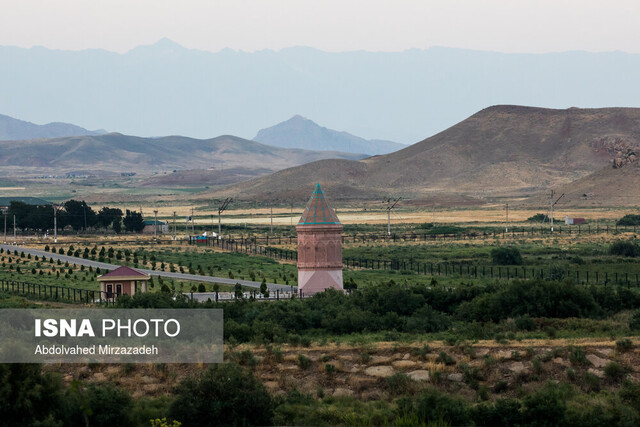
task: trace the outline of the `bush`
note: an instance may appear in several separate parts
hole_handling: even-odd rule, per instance
[[[308,369],[310,365],[310,359],[306,356],[302,354],[298,354],[298,360],[300,367],[304,370]]]
[[[89,425],[104,426],[124,426],[135,425],[130,414],[133,407],[133,400],[129,393],[111,384],[102,384],[104,385],[91,384],[86,391],[87,404],[90,409],[88,416]],[[77,418],[80,422],[83,418]]]
[[[491,256],[493,264],[502,265],[522,265],[523,261],[522,257],[519,250],[514,247],[500,247],[492,249]]]
[[[629,321],[629,326],[631,330],[639,330],[640,328],[640,310],[636,310],[631,317]]]
[[[425,390],[414,398],[403,398],[398,401],[398,411],[401,416],[405,417],[416,416],[419,421],[416,425],[433,423],[433,425],[451,425],[455,426],[471,424],[471,420],[469,408],[464,401],[458,398],[454,398],[435,389],[430,388]]]
[[[515,322],[518,329],[525,331],[531,331],[536,329],[537,327],[535,320],[528,315],[526,313],[525,315],[517,318]]]
[[[390,377],[385,379],[385,384],[387,389],[391,395],[396,396],[407,393],[411,388],[414,382],[407,374],[399,372]]]
[[[611,361],[605,366],[604,371],[606,377],[613,382],[617,382],[622,379],[623,379],[626,374],[627,370],[619,363],[615,361]]]
[[[564,425],[567,407],[565,402],[567,398],[568,390],[563,386],[550,383],[543,388],[533,393],[526,396],[523,400],[524,408],[522,412],[523,420],[523,424],[528,425],[543,425],[547,426],[560,425]]]
[[[611,255],[615,255],[629,257],[636,257],[640,256],[640,245],[634,240],[618,240],[611,244],[609,251]]]
[[[602,310],[588,289],[569,283],[550,282],[539,280],[518,282],[504,286],[496,292],[482,294],[467,302],[461,303],[456,312],[456,317],[462,320],[484,322],[502,320],[511,317],[518,317],[527,315],[533,317],[565,318],[574,317],[594,317],[601,314]]]
[[[251,373],[234,364],[225,363],[213,366],[203,374],[189,377],[185,379],[175,388],[174,393],[176,397],[170,408],[169,414],[171,418],[178,420],[186,426],[192,425],[207,426],[230,425],[270,425],[273,414],[273,404],[271,398],[263,384],[258,381]]]
[[[620,352],[626,352],[632,350],[634,347],[633,342],[629,339],[623,339],[616,342],[616,350]]]
[[[617,221],[617,225],[626,226],[636,226],[640,225],[640,215],[628,214],[627,214]]]
[[[586,358],[586,354],[584,350],[580,347],[569,347],[568,351],[569,355],[569,359],[570,363],[574,366],[585,366],[590,364],[589,360]]]
[[[59,412],[64,405],[64,401],[61,389],[62,385],[58,378],[50,374],[42,375],[41,366],[34,364],[0,364],[0,405],[0,424],[7,425],[36,425],[40,422],[45,421],[42,425],[55,425],[50,419],[60,419]]]

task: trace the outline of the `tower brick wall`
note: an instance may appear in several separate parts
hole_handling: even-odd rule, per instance
[[[298,288],[303,294],[308,295],[323,291],[328,288],[343,289],[342,264],[342,225],[334,211],[329,205],[318,183],[296,228],[298,236]]]

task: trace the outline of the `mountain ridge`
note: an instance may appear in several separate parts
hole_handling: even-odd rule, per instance
[[[506,197],[521,197],[572,183],[602,169],[611,168],[614,160],[630,149],[640,151],[640,108],[548,109],[514,105],[499,105],[482,109],[461,122],[427,139],[390,154],[372,157],[357,161],[341,160],[324,160],[280,171],[268,176],[245,182],[228,188],[228,192],[243,197],[255,197],[267,191],[274,197],[279,197],[277,189],[288,187],[292,192],[291,182],[304,189],[318,181],[336,198],[348,199],[368,195],[400,194],[409,197],[423,198],[432,195],[447,193],[464,194],[486,199]]]
[[[106,133],[106,131],[102,130],[91,131],[73,124],[61,122],[53,122],[42,125],[35,124],[30,122],[14,118],[6,115],[0,114],[0,141],[5,140],[20,140],[42,138],[50,138],[70,136],[95,135]]]
[[[170,136],[151,138],[133,136],[113,132],[100,135],[81,136],[11,141],[0,141],[0,167],[19,167],[32,171],[66,171],[93,169],[97,171],[124,172],[148,172],[201,169],[230,169],[237,168],[245,177],[251,169],[261,174],[312,161],[334,157],[354,159],[362,159],[364,155],[349,153],[287,149],[269,146],[237,137],[226,135],[203,140],[179,136]]]
[[[116,129],[126,134],[147,135],[181,134],[202,138],[212,135],[231,134],[246,138],[296,112],[314,120],[368,139],[376,138],[404,143],[413,143],[456,123],[489,104],[514,104],[561,108],[573,105],[592,107],[604,105],[637,106],[640,98],[640,55],[617,52],[602,53],[578,52],[539,54],[511,54],[444,48],[385,53],[361,51],[332,53],[309,48],[248,52],[222,50],[216,53],[178,47],[167,41],[153,48],[116,53],[100,50],[70,51],[0,47],[0,80],[9,82],[0,98],[0,112],[42,124],[57,117],[92,128]]]
[[[386,154],[406,147],[406,145],[384,140],[367,140],[344,131],[337,131],[320,125],[309,119],[297,114],[285,121],[270,127],[259,130],[253,140],[266,144],[286,148],[298,148],[314,150],[344,151],[354,153],[364,153],[372,155]]]

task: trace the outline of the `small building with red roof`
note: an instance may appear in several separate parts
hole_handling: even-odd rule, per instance
[[[304,295],[311,295],[329,288],[343,289],[342,254],[342,226],[335,212],[330,206],[319,184],[317,184],[296,227],[298,238],[298,290]]]
[[[150,279],[150,275],[141,272],[132,268],[125,266],[121,266],[97,278],[100,284],[100,291],[106,293],[106,299],[116,298],[120,295],[125,294],[132,296],[139,292],[147,292],[147,283]]]

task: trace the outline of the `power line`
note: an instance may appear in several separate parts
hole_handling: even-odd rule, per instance
[[[390,222],[391,212],[392,210],[402,198],[403,197],[399,197],[393,200],[390,198],[383,200],[383,203],[387,203],[387,207],[386,208],[387,212],[388,222],[387,232],[390,237],[391,233],[390,226]]]
[[[218,230],[219,230],[218,234],[220,237],[221,233],[221,213],[225,210],[226,210],[228,206],[233,200],[232,198],[226,198],[219,207],[218,210]]]

